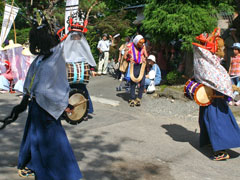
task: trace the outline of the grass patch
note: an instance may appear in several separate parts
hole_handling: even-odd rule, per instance
[[[183,92],[184,88],[184,85],[177,85],[177,86],[162,84],[164,85],[156,86],[156,90],[160,92],[162,92],[167,88],[168,88],[181,92]]]
[[[159,85],[161,86],[156,86],[156,90],[162,92],[166,89],[165,88],[169,87],[166,85]]]
[[[179,92],[183,92],[184,90],[184,85],[181,85],[177,86],[169,86],[169,88],[179,91]]]

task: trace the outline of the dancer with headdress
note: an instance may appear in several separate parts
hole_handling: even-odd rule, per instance
[[[240,147],[240,130],[238,125],[228,105],[227,100],[233,97],[233,93],[232,89],[231,80],[227,72],[224,67],[220,64],[221,58],[224,57],[224,41],[220,37],[220,32],[216,29],[210,36],[206,37],[202,34],[196,38],[201,42],[201,44],[193,43],[194,47],[194,77],[197,82],[211,88],[215,91],[215,95],[214,95],[210,105],[206,106],[200,106],[199,118],[200,132],[200,146],[211,144],[212,148],[214,152],[212,159],[217,161],[229,159],[230,157],[226,150],[232,148]]]
[[[74,13],[68,17],[68,32],[66,35],[64,32],[65,27],[59,30],[57,33],[63,43],[63,53],[67,68],[68,80],[72,89],[71,94],[76,90],[80,92],[86,99],[87,108],[87,112],[83,116],[83,117],[76,121],[69,120],[74,124],[83,120],[88,120],[88,113],[93,113],[94,111],[93,106],[90,95],[86,86],[90,78],[90,74],[95,77],[96,73],[94,70],[96,66],[96,63],[93,56],[89,45],[85,37],[85,33],[89,30],[87,29],[88,19],[89,15],[92,9],[98,2],[97,0],[89,9],[86,14],[81,10]],[[74,116],[78,113],[72,112],[70,116]],[[79,110],[82,107],[78,106]],[[81,104],[84,106],[84,103]]]
[[[145,44],[144,46],[145,41],[142,35],[138,35],[133,39],[133,43],[129,43],[125,52],[124,57],[126,59],[129,61],[130,71],[130,79],[131,77],[130,86],[130,98],[129,103],[130,107],[139,106],[141,105],[142,93],[143,95],[145,80],[145,75],[146,59],[148,56],[147,54]],[[140,85],[138,95],[136,99],[135,91],[136,87],[138,84]]]
[[[68,102],[70,88],[67,80],[65,62],[63,55],[63,49],[57,37],[44,16],[41,13],[42,23],[40,26],[34,19],[32,28],[29,35],[30,49],[31,53],[37,56],[30,66],[24,85],[24,96],[20,105],[15,106],[10,116],[3,121],[4,125],[3,127],[17,119],[19,113],[23,112],[29,104],[28,116],[20,149],[18,163],[19,175],[22,177],[27,177],[33,175],[39,180],[58,179],[78,180],[82,178],[82,175],[78,166],[78,164],[61,123],[60,118],[64,111],[71,112],[73,108]]]

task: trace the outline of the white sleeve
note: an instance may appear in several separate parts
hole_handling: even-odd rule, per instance
[[[101,41],[99,41],[97,46],[98,50],[101,46]]]

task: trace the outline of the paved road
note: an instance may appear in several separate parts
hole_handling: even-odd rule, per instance
[[[198,145],[199,129],[197,120],[198,118],[198,106],[192,102],[172,101],[166,98],[156,99],[148,95],[144,95],[143,100],[143,105],[138,108],[129,108],[127,102],[128,94],[124,92],[116,92],[115,89],[119,82],[108,76],[101,76],[90,80],[89,89],[94,101],[94,107],[95,111],[91,119],[76,126],[72,126],[64,122],[63,123],[74,151],[85,180],[189,180],[225,180],[227,179],[236,180],[240,179],[239,170],[240,158],[238,158],[240,151],[239,149],[230,150],[231,159],[223,162],[215,162],[208,159],[211,154],[211,148],[207,148],[199,149]],[[15,180],[22,179],[17,176],[16,171],[17,159],[19,147],[26,117],[25,112],[18,121],[10,126],[6,129],[0,132],[0,180]],[[11,107],[19,102],[19,98],[15,95],[0,95],[0,118],[5,116],[9,112]]]

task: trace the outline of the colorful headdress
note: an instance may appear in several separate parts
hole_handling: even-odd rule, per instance
[[[75,13],[71,14],[71,16],[69,16],[67,21],[68,25],[68,31],[69,33],[74,31],[76,32],[80,32],[85,33],[89,30],[87,28],[89,15],[92,9],[98,2],[97,0],[90,8],[85,17],[85,13],[81,10],[80,10]],[[57,33],[61,41],[65,40],[68,35],[66,34],[65,33],[65,27],[62,27]]]
[[[220,30],[219,28],[215,28],[213,32],[210,34],[205,33],[201,34],[195,38],[199,41],[200,41],[200,44],[196,43],[191,43],[194,45],[210,51],[210,52],[215,53],[218,51],[218,46],[219,46],[223,43],[218,42],[220,38],[221,40],[220,35]]]

